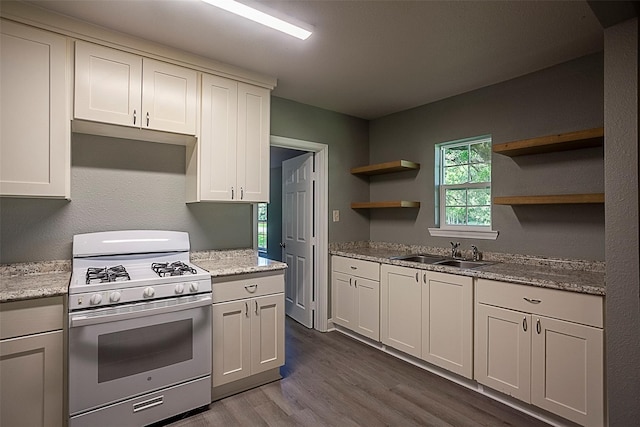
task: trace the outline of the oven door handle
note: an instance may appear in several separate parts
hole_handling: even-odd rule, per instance
[[[131,319],[172,312],[181,311],[206,306],[212,304],[212,297],[209,295],[197,297],[195,300],[187,302],[181,302],[177,304],[166,304],[156,307],[131,311],[118,312],[117,308],[111,313],[106,313],[94,312],[86,314],[71,314],[69,321],[69,327],[79,327]]]

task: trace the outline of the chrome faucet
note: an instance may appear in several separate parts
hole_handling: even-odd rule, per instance
[[[456,258],[458,258],[458,249],[460,245],[460,242],[453,243],[455,242],[452,241],[450,242],[451,246],[451,257],[455,259]]]
[[[472,251],[472,261],[479,261],[479,252],[477,246],[473,245],[471,245]]]

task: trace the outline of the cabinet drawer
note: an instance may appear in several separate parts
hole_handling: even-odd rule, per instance
[[[213,303],[217,303],[284,292],[284,274],[282,270],[278,272],[272,272],[245,274],[241,274],[234,276],[229,276],[212,278]]]
[[[476,286],[476,301],[481,303],[554,318],[597,327],[603,328],[603,298],[598,296],[524,285],[520,285],[482,279],[478,279]]]
[[[332,270],[335,271],[360,277],[376,281],[380,281],[380,265],[375,262],[366,261],[338,256],[332,256]]]
[[[62,296],[10,302],[0,304],[0,339],[4,339],[33,334],[63,329],[63,319],[64,315],[63,298]]]

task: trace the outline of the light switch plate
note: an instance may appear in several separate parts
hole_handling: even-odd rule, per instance
[[[339,210],[333,210],[333,222],[339,222],[340,218],[339,217]]]

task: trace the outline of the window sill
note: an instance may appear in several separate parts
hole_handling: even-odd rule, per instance
[[[436,228],[428,228],[429,233],[433,237],[440,237],[463,238],[479,239],[488,240],[496,240],[498,236],[499,232],[491,230],[487,231],[471,230],[459,230]]]

